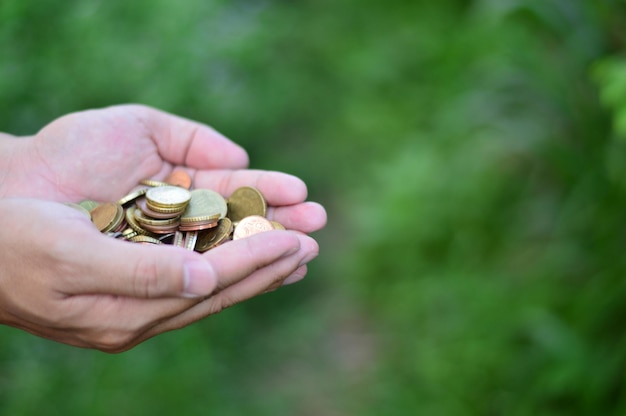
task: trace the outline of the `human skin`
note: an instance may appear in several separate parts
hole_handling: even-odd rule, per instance
[[[317,242],[307,234],[324,228],[327,214],[321,205],[307,201],[307,186],[299,178],[283,173],[248,169],[248,156],[243,149],[208,126],[141,105],[124,105],[70,114],[55,120],[33,136],[21,137],[0,134],[0,227],[3,237],[0,244],[0,322],[63,343],[110,352],[122,352],[158,334],[185,326],[225,308],[304,277],[307,271],[306,264],[318,255]],[[237,188],[246,185],[258,187],[268,202],[268,218],[284,225],[288,231],[270,231],[227,243],[202,254],[174,246],[134,244],[105,236],[83,214],[65,204],[82,200],[117,201],[144,178],[163,179],[175,169],[184,169],[192,176],[194,187],[212,189],[227,197]]]

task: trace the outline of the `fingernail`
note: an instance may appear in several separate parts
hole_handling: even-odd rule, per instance
[[[192,298],[209,295],[215,288],[215,281],[211,266],[207,261],[201,260],[188,260],[184,266],[184,288],[183,297]]]

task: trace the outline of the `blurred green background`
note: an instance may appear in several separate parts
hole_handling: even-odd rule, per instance
[[[26,136],[67,112],[128,102],[146,104],[212,125],[249,150],[252,168],[282,170],[302,177],[309,184],[310,198],[325,205],[330,216],[327,228],[315,234],[322,248],[305,281],[243,303],[184,329],[159,336],[116,356],[64,346],[6,327],[0,328],[0,415],[156,415],[596,415],[626,415],[626,105],[626,4],[622,1],[530,0],[423,1],[323,0],[182,0],[178,1],[2,0],[0,4],[0,131]]]

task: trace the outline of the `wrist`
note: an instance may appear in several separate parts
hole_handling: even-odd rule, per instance
[[[4,133],[0,133],[0,198],[12,196],[16,193],[19,193],[20,183],[25,175],[26,166],[24,166],[27,147],[30,141],[30,137],[19,137]]]

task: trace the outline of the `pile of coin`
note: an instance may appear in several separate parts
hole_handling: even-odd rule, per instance
[[[68,204],[88,215],[96,227],[103,233],[112,237],[145,244],[171,244],[200,252],[205,252],[227,241],[241,239],[260,232],[276,229],[285,229],[281,224],[266,218],[267,204],[261,192],[253,187],[243,187],[236,189],[227,200],[219,193],[209,189],[191,189],[191,178],[186,172],[178,170],[173,172],[163,182],[148,179],[144,180],[128,194],[116,202],[98,202],[90,200],[81,201],[77,204]]]

